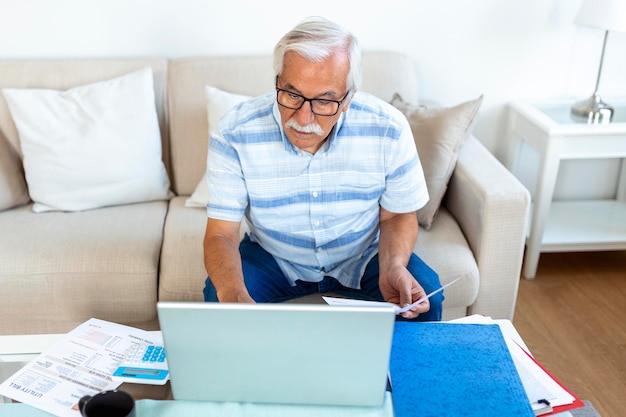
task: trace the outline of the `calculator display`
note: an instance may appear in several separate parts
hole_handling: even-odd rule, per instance
[[[159,375],[160,371],[151,369],[133,368],[126,368],[124,373],[127,375],[139,374],[142,375],[153,375],[155,376]]]

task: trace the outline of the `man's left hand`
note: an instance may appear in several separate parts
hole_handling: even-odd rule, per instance
[[[396,264],[390,270],[380,274],[379,286],[385,301],[404,307],[412,303],[427,295],[424,290],[409,272],[405,266]],[[408,319],[416,318],[419,314],[429,311],[430,307],[429,300],[425,301],[405,312],[400,315]]]

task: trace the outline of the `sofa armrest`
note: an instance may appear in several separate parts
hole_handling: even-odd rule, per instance
[[[447,191],[444,204],[458,222],[474,254],[478,265],[480,281],[478,295],[474,304],[469,307],[467,314],[481,314],[500,319],[513,319],[525,242],[525,233],[530,205],[530,195],[528,190],[472,135],[459,151],[458,161]]]

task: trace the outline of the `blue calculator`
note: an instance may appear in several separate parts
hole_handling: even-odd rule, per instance
[[[157,345],[139,344],[135,343],[128,350],[125,357],[113,374],[111,379],[119,381],[143,384],[162,385],[166,383],[169,379],[169,373],[167,363],[166,353],[163,346]]]

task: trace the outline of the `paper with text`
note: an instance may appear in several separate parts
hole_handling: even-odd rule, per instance
[[[0,385],[0,394],[18,401],[35,407],[61,417],[76,417],[81,416],[77,405],[80,398],[85,395],[93,395],[101,391],[118,388],[121,382],[111,380],[111,375],[123,358],[125,353],[132,343],[157,343],[154,334],[146,331],[97,319],[90,319],[65,335],[49,349],[38,356]]]

